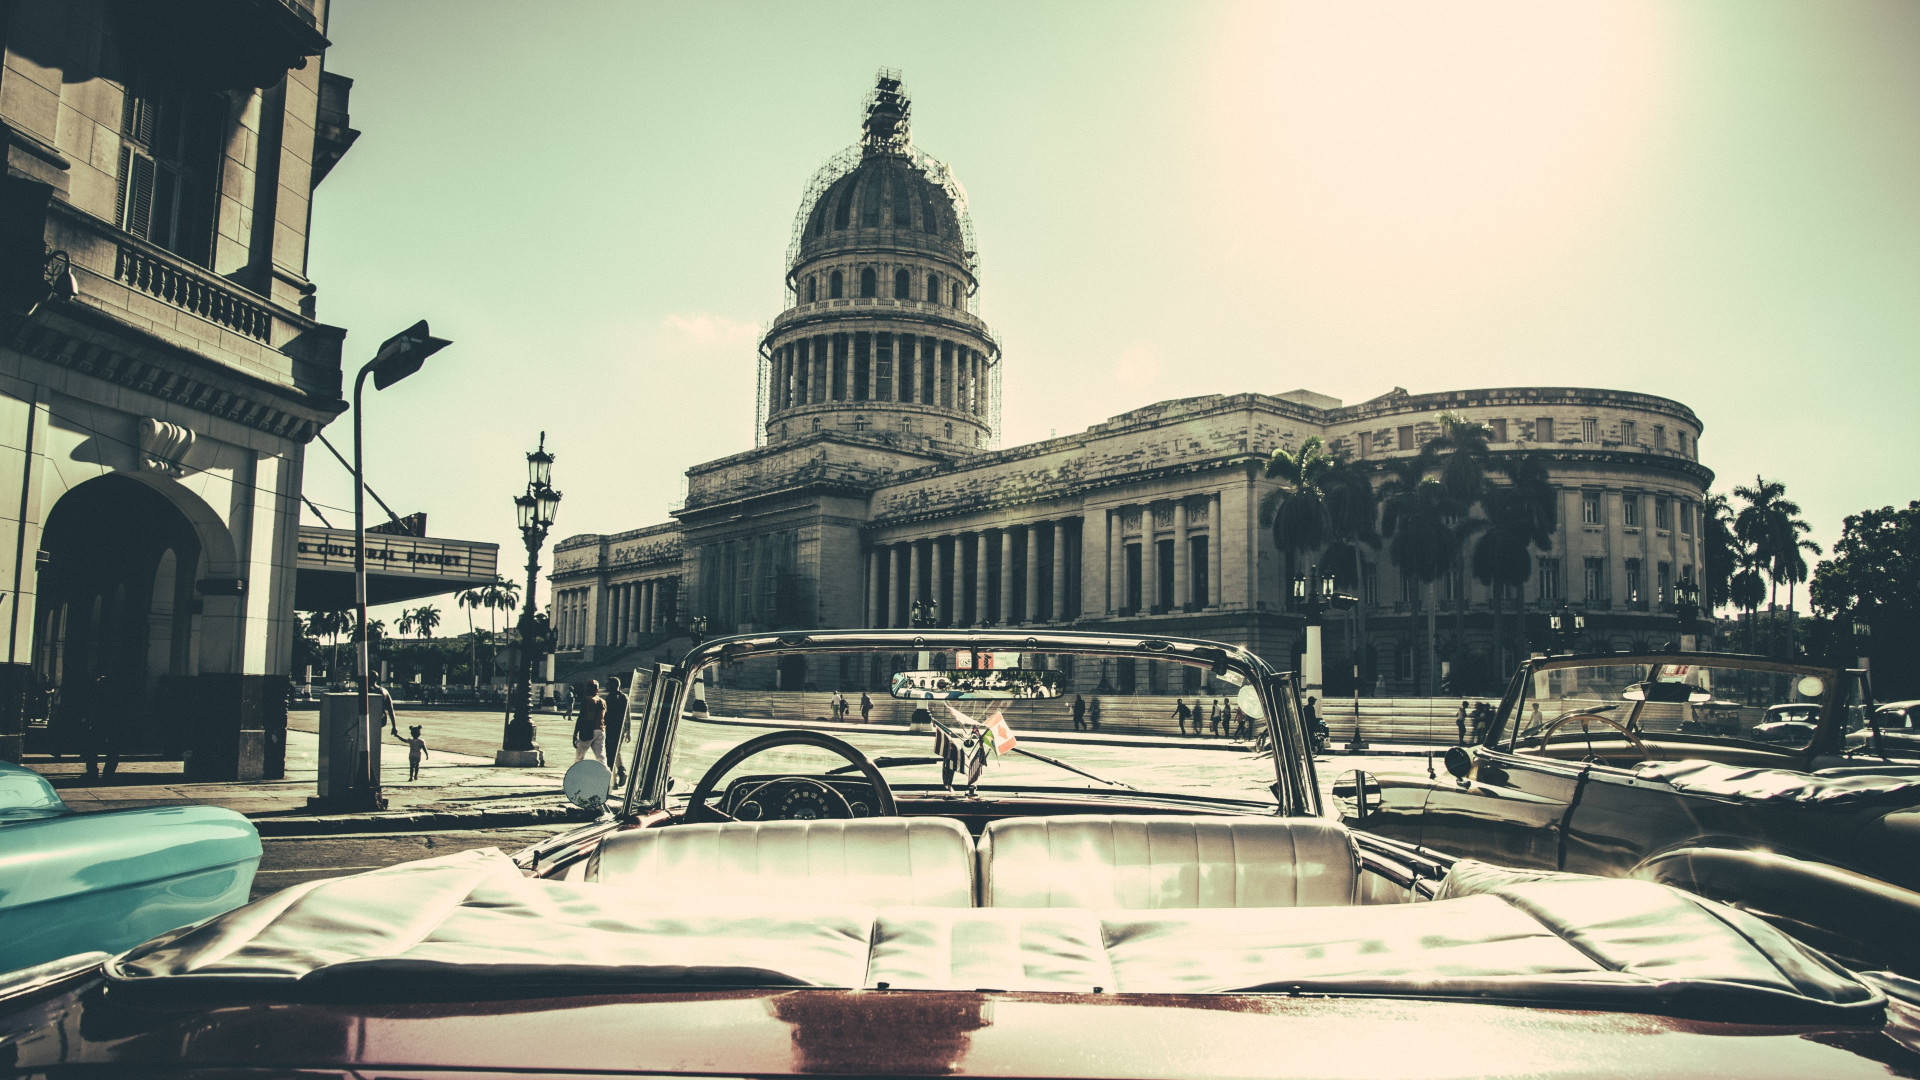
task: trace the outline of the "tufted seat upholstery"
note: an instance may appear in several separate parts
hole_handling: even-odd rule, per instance
[[[1078,815],[1005,819],[991,823],[979,841],[981,904],[990,907],[1072,907],[1141,909],[1349,905],[1356,902],[1359,862],[1357,846],[1342,824],[1320,819],[1253,819],[1219,817]]]
[[[666,886],[659,895],[680,897],[689,903],[742,900],[962,907],[973,906],[973,843],[966,828],[950,818],[894,818],[706,824],[616,832],[603,840],[587,865],[586,880],[608,883],[656,883]]]

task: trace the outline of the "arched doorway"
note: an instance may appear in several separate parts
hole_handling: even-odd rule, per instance
[[[105,475],[76,486],[57,501],[45,522],[35,626],[34,666],[41,685],[57,690],[47,736],[55,752],[81,752],[88,736],[84,720],[94,719],[121,752],[179,752],[184,735],[156,721],[168,711],[159,707],[174,678],[191,675],[196,669],[194,621],[198,604],[194,586],[201,570],[202,544],[193,523],[174,503],[145,483],[120,475]]]

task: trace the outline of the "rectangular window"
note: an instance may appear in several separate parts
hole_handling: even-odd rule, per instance
[[[1637,558],[1625,559],[1625,601],[1629,606],[1638,607],[1643,606],[1643,580],[1642,561]]]
[[[1169,611],[1174,609],[1175,599],[1174,595],[1175,541],[1170,538],[1156,541],[1155,549],[1157,558],[1156,605],[1158,610]]]
[[[1683,535],[1692,536],[1694,527],[1694,508],[1692,502],[1683,500],[1680,505],[1680,530]]]
[[[877,343],[876,354],[874,396],[875,400],[890,401],[894,400],[892,388],[893,354],[893,335],[889,333],[876,334]]]
[[[1678,451],[1683,457],[1687,455],[1687,434],[1683,431],[1676,431],[1676,436]]]
[[[1370,433],[1360,433],[1355,436],[1356,456],[1363,461],[1369,457],[1369,450],[1372,439]]]
[[[1535,426],[1535,442],[1544,443],[1551,443],[1555,441],[1554,430],[1554,420],[1550,417],[1541,417],[1536,419]]]
[[[1654,507],[1655,527],[1660,530],[1670,530],[1672,526],[1671,519],[1672,515],[1670,500],[1663,496],[1654,496]]]
[[[1361,577],[1361,598],[1368,607],[1378,606],[1378,568],[1376,564],[1369,563],[1364,566]]]
[[[127,232],[169,250],[200,266],[210,265],[217,193],[223,159],[221,144],[226,124],[225,98],[215,95],[184,93],[146,94],[130,88],[125,97],[117,177],[116,225]]]
[[[1400,598],[1401,603],[1409,606],[1415,610],[1419,609],[1422,585],[1410,572],[1402,571],[1399,576],[1401,585]]]
[[[1623,526],[1627,528],[1638,528],[1640,524],[1640,496],[1636,493],[1626,493],[1622,495]]]
[[[1599,441],[1599,434],[1598,419],[1594,417],[1587,417],[1582,419],[1582,441],[1588,443],[1595,443]]]
[[[1124,561],[1124,608],[1131,613],[1140,613],[1142,609],[1142,574],[1141,547],[1139,543],[1125,544]]]
[[[1657,564],[1657,588],[1656,601],[1663,610],[1672,603],[1672,568],[1671,563],[1663,561]]]
[[[1588,604],[1596,606],[1606,606],[1610,600],[1606,594],[1605,559],[1589,557],[1584,560],[1584,575],[1585,599]]]
[[[1507,421],[1504,417],[1489,420],[1488,425],[1490,432],[1490,441],[1498,443],[1507,442]]]
[[[918,337],[904,336],[898,339],[898,401],[912,401],[915,397],[915,382],[918,364],[916,358]]]
[[[1602,514],[1601,493],[1590,491],[1582,492],[1582,524],[1587,525],[1600,525],[1602,521]]]
[[[1189,584],[1191,593],[1190,602],[1195,609],[1208,607],[1211,602],[1208,555],[1208,538],[1204,535],[1189,536]],[[1077,574],[1068,578],[1070,589],[1077,580]]]
[[[853,400],[862,401],[868,400],[872,351],[872,335],[867,333],[857,333],[854,340],[855,358],[853,369]]]
[[[1408,451],[1416,449],[1414,442],[1414,428],[1410,426],[1400,426],[1397,430],[1397,438],[1396,449],[1403,451]]]
[[[1666,430],[1664,425],[1654,425],[1653,432],[1654,450],[1663,452],[1667,449],[1666,440]]]
[[[1564,598],[1564,590],[1561,563],[1558,558],[1543,557],[1538,560],[1539,572],[1538,589],[1541,601],[1555,601]]]
[[[1637,422],[1630,420],[1622,420],[1621,425],[1621,443],[1629,448],[1637,443]]]
[[[1414,649],[1411,643],[1400,643],[1395,650],[1395,658],[1396,678],[1403,680],[1410,680],[1414,678]]]

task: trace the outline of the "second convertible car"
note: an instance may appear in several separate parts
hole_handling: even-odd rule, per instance
[[[1851,963],[1920,973],[1920,769],[1907,749],[1866,722],[1872,716],[1859,672],[1722,654],[1535,658],[1521,668],[1504,698],[1497,722],[1477,747],[1448,751],[1445,774],[1345,778],[1335,788],[1348,824],[1401,840],[1429,854],[1483,859],[1513,867],[1635,877],[1679,886],[1747,909]]]
[[[639,682],[631,788],[604,820],[515,855],[476,851],[296,887],[113,957],[81,956],[0,982],[0,1064],[34,1075],[678,1076],[1369,1077],[1405,1075],[1856,1077],[1920,1074],[1913,986],[1897,978],[1853,974],[1750,915],[1663,885],[1433,861],[1324,816],[1291,679],[1240,648],[1199,641],[1058,633],[813,631],[715,640]],[[1170,738],[1164,719],[1198,697],[1249,721],[1245,742]],[[868,724],[827,717],[834,691],[862,690],[879,699]],[[569,772],[568,788],[588,806],[607,797],[605,767],[587,760]]]

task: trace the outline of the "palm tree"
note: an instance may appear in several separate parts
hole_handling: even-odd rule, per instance
[[[338,649],[340,636],[348,631],[352,622],[351,616],[343,611],[315,611],[308,614],[308,631],[317,637],[322,636],[329,638],[332,646],[332,664],[329,674],[329,680],[337,679],[339,670]]]
[[[413,633],[415,624],[415,613],[413,609],[407,609],[402,612],[397,621],[397,630],[400,635],[405,636]]]
[[[1740,545],[1734,529],[1734,512],[1726,495],[1717,493],[1708,496],[1700,505],[1702,552],[1701,571],[1703,578],[1700,583],[1707,612],[1715,611],[1733,602],[1732,579],[1740,564]]]
[[[1483,501],[1487,490],[1486,470],[1490,455],[1489,446],[1490,432],[1483,426],[1451,412],[1443,412],[1438,419],[1441,431],[1426,442],[1425,450],[1435,454],[1439,465],[1439,480],[1458,509],[1453,521],[1456,538],[1456,564],[1450,570],[1456,583],[1452,663],[1457,672],[1461,667],[1460,651],[1464,648],[1467,603],[1465,562],[1470,548],[1469,538],[1486,528],[1486,521],[1472,517],[1472,510]]]
[[[442,620],[441,613],[438,608],[432,605],[425,605],[408,613],[411,617],[413,626],[420,638],[424,640],[430,637]]]
[[[477,658],[478,634],[473,623],[473,612],[484,606],[491,607],[487,594],[485,585],[465,590],[457,594],[457,605],[466,612],[469,623],[470,669],[473,684],[476,688],[479,683],[479,668]]]
[[[1775,573],[1789,584],[1787,647],[1790,656],[1794,640],[1796,586],[1808,580],[1809,566],[1804,556],[1807,552],[1816,556],[1824,554],[1823,548],[1817,543],[1803,536],[1812,527],[1803,520],[1794,517],[1789,523],[1794,533],[1793,543],[1776,562]]]
[[[1443,483],[1427,475],[1435,466],[1435,456],[1424,448],[1417,456],[1393,460],[1386,483],[1381,487],[1382,533],[1390,540],[1390,551],[1402,574],[1409,574],[1427,587],[1428,696],[1438,694],[1434,583],[1453,569],[1459,556],[1459,534],[1454,524],[1462,513]]]
[[[1282,482],[1265,511],[1270,517],[1275,543],[1287,560],[1286,577],[1292,578],[1294,557],[1310,552],[1317,553],[1309,574],[1319,575],[1327,547],[1344,543],[1351,549],[1351,572],[1357,590],[1362,573],[1359,545],[1377,543],[1374,521],[1378,515],[1371,483],[1364,470],[1330,453],[1319,436],[1310,436],[1295,453],[1276,448],[1266,467],[1265,475]],[[1360,645],[1364,644],[1364,622],[1356,627]]]
[[[1797,505],[1784,502],[1784,484],[1757,476],[1754,486],[1736,486],[1733,494],[1747,503],[1735,516],[1735,535],[1747,544],[1757,565],[1772,578],[1771,570],[1785,548],[1790,527],[1785,524],[1791,514],[1799,512]],[[1778,579],[1774,579],[1768,601],[1770,608],[1776,606]]]
[[[1557,527],[1557,497],[1548,474],[1545,456],[1535,451],[1504,458],[1501,464],[1507,483],[1489,486],[1482,498],[1489,524],[1472,549],[1473,576],[1491,589],[1497,662],[1501,671],[1506,671],[1505,640],[1501,631],[1504,592],[1523,586],[1533,573],[1533,549],[1550,550]]]

